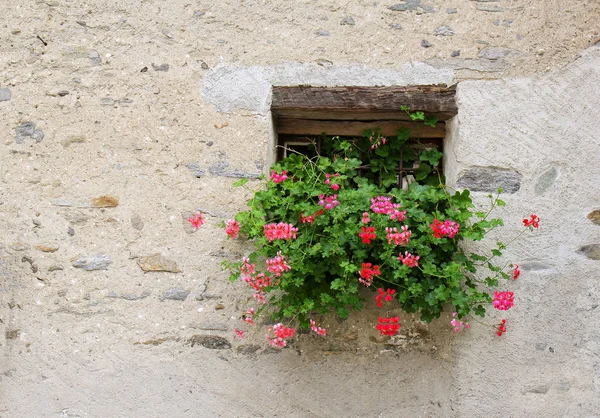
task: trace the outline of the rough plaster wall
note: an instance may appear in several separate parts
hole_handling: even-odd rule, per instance
[[[600,361],[597,355],[600,341],[598,301],[600,296],[598,260],[589,259],[578,251],[582,246],[600,242],[600,227],[592,223],[586,216],[600,206],[600,134],[595,123],[600,119],[600,47],[588,49],[579,59],[562,71],[539,78],[490,81],[465,81],[458,85],[459,112],[454,133],[446,144],[449,157],[456,159],[449,169],[449,180],[456,180],[462,170],[471,166],[493,166],[517,170],[522,176],[522,186],[516,193],[503,195],[508,207],[500,211],[504,218],[507,232],[517,233],[522,219],[534,211],[542,220],[539,231],[528,233],[507,250],[505,260],[522,264],[524,271],[520,279],[509,286],[517,295],[518,305],[505,315],[494,314],[491,318],[508,318],[509,337],[501,343],[485,328],[476,327],[458,351],[456,366],[459,410],[466,416],[485,415],[498,416],[518,411],[518,416],[556,416],[558,405],[562,416],[595,416],[600,406]],[[473,193],[481,204],[485,203],[487,193]],[[553,168],[558,173],[554,177],[546,174]]]
[[[264,346],[265,323],[243,343],[231,334],[251,300],[244,283],[228,284],[218,265],[224,259],[237,260],[248,248],[226,239],[218,224],[241,208],[251,193],[230,186],[239,177],[257,177],[265,168],[271,131],[268,114],[269,84],[401,84],[534,75],[569,63],[598,36],[599,3],[529,2],[411,1],[392,11],[393,2],[360,4],[271,1],[226,2],[130,1],[35,0],[0,3],[0,47],[0,315],[0,417],[327,416],[478,416],[476,402],[493,402],[504,381],[490,378],[500,365],[510,369],[514,395],[510,410],[486,410],[489,416],[531,416],[529,408],[554,406],[580,416],[594,410],[592,394],[597,392],[597,333],[585,320],[598,320],[595,305],[599,290],[593,278],[595,263],[572,253],[592,225],[577,223],[576,233],[551,219],[564,197],[551,187],[543,195],[545,212],[539,210],[554,240],[565,241],[553,226],[571,236],[559,256],[539,258],[552,268],[532,271],[518,283],[525,295],[511,314],[511,332],[499,345],[483,327],[457,339],[448,332],[448,317],[426,327],[402,313],[404,338],[388,347],[372,328],[379,313],[373,306],[343,322],[322,318],[330,333],[328,340],[301,335],[290,349],[275,353]],[[488,129],[502,126],[488,107],[514,103],[516,96],[502,95],[503,86],[522,92],[523,101],[544,92],[542,81],[530,79],[459,84],[460,113],[452,134],[457,169],[490,165],[489,155],[472,148]],[[523,188],[509,200],[516,221],[538,203],[533,182],[552,161],[560,169],[556,182],[581,182],[579,166],[594,167],[593,154],[542,151],[547,161],[534,165],[500,149],[496,165],[522,171]],[[563,104],[589,95],[593,87],[574,77],[595,77],[594,51],[568,68],[567,76],[551,75]],[[135,262],[157,252],[177,263],[181,273],[143,273]],[[554,95],[546,106],[547,122],[569,136],[588,126],[585,118],[574,114],[569,125],[558,123]],[[575,220],[594,207],[591,179],[586,188],[567,189],[569,206],[589,200],[571,211]],[[78,258],[101,253],[113,260],[106,270],[85,271],[73,266]],[[553,324],[571,319],[569,309],[580,309],[574,319],[580,346],[566,350],[571,331]],[[207,223],[193,234],[182,216],[197,208],[206,213]],[[195,343],[197,335],[226,338],[233,348],[210,349]],[[108,194],[120,198],[115,208],[91,208],[92,199]],[[546,139],[530,126],[525,136],[518,124],[511,125],[515,138]],[[549,241],[530,239],[521,245],[542,246],[544,254],[558,254]],[[551,385],[544,396],[544,387],[522,395],[522,388],[536,379]],[[565,375],[543,369],[553,354]],[[536,317],[536,343],[524,325]],[[521,363],[530,359],[534,365],[522,372]],[[490,350],[501,360],[485,362]],[[566,89],[576,85],[582,90],[571,95]],[[561,302],[531,303],[554,297]],[[570,306],[562,290],[571,291]],[[589,234],[585,243],[598,242]],[[461,115],[474,116],[472,124]]]

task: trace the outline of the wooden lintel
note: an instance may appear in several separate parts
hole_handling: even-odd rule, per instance
[[[312,120],[300,119],[278,118],[276,122],[276,126],[278,134],[305,135],[318,135],[325,133],[328,135],[351,136],[361,136],[365,130],[374,129],[378,127],[382,129],[382,134],[386,136],[394,136],[400,128],[404,127],[410,129],[414,137],[427,138],[443,138],[445,135],[445,123],[437,123],[435,127],[426,126],[422,123],[390,120],[376,121],[352,121],[330,120]]]
[[[342,87],[318,87],[304,86],[282,87],[273,86],[271,110],[278,116],[290,116],[290,112],[324,112],[328,114],[334,112],[352,114],[374,112],[401,115],[400,107],[404,105],[409,106],[412,111],[421,111],[434,116],[441,120],[446,120],[457,114],[457,108],[455,98],[455,87],[430,86],[386,87],[360,87],[356,86]]]

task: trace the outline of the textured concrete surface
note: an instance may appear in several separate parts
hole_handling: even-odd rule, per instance
[[[212,417],[265,416],[332,417],[595,416],[599,407],[598,262],[579,250],[600,243],[599,227],[589,215],[600,209],[597,132],[600,58],[597,46],[600,9],[598,2],[417,0],[380,3],[249,1],[194,2],[123,1],[41,0],[0,3],[0,56],[0,417]],[[509,313],[508,333],[500,340],[484,325],[475,324],[469,334],[452,335],[447,316],[427,326],[392,307],[388,313],[402,316],[402,337],[389,344],[374,329],[379,311],[372,305],[345,321],[321,318],[330,335],[325,339],[302,334],[283,352],[266,348],[266,319],[242,342],[232,332],[244,326],[239,316],[253,303],[244,283],[229,284],[220,262],[238,260],[249,248],[226,238],[220,224],[243,207],[251,191],[230,186],[238,177],[248,177],[250,190],[262,186],[256,177],[267,169],[273,133],[268,112],[270,84],[397,84],[458,82],[459,113],[449,126],[445,157],[448,180],[454,185],[460,172],[476,167],[496,167],[520,173],[520,189],[505,197],[506,231],[517,231],[521,218],[534,211],[542,217],[541,229],[521,240],[507,255],[507,261],[523,264],[523,275],[512,286],[518,302]],[[144,271],[139,264],[157,253],[172,272]],[[206,224],[195,232],[185,219],[198,210],[205,214]],[[101,269],[76,268],[79,259]],[[476,192],[477,202],[484,206],[486,192]]]

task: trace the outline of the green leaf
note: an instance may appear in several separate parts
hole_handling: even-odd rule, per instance
[[[243,178],[236,181],[231,185],[234,187],[239,187],[244,185],[250,180],[247,178]]]
[[[331,283],[330,288],[334,290],[338,290],[343,288],[345,283],[344,282],[341,278],[340,278],[333,280]]]

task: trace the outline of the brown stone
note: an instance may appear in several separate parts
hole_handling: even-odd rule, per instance
[[[12,339],[16,339],[18,338],[20,334],[20,330],[18,329],[14,329],[12,330],[6,330],[5,333],[5,338],[8,340]]]
[[[141,269],[145,272],[165,272],[180,273],[181,271],[175,262],[164,257],[161,254],[157,253],[149,256],[141,257],[137,261],[137,263]]]
[[[91,201],[93,207],[102,208],[115,207],[119,205],[119,198],[109,195],[102,195],[102,196],[92,199],[92,203]]]
[[[578,251],[584,255],[588,258],[594,260],[600,260],[600,244],[588,244],[590,245],[585,245],[581,247]]]
[[[57,251],[59,248],[59,246],[57,245],[35,245],[35,247],[39,250],[43,252],[53,253]]]
[[[591,212],[587,215],[587,218],[591,220],[594,224],[599,225],[600,225],[600,208],[599,210],[595,210]]]

